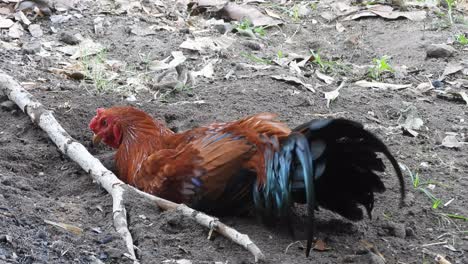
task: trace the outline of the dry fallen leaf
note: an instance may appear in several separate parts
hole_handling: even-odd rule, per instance
[[[18,22],[17,22],[9,28],[8,36],[14,39],[18,39],[19,38],[24,34],[24,30],[20,23]]]
[[[149,66],[150,70],[154,71],[163,70],[167,69],[174,68],[179,65],[186,61],[186,58],[181,51],[172,51],[170,57],[168,57],[161,61],[156,60],[151,62]],[[171,57],[172,55],[173,59],[168,63],[167,62]]]
[[[58,227],[59,227],[68,231],[76,235],[81,235],[83,231],[82,229],[76,226],[68,224],[57,222],[55,222],[44,219],[44,222],[51,225]]]
[[[4,29],[9,28],[14,25],[14,22],[10,19],[6,19],[2,17],[0,17],[0,29]]]
[[[361,244],[363,245],[365,249],[379,257],[385,262],[385,258],[384,257],[376,247],[377,246],[375,246],[369,242],[365,240],[360,240]]]
[[[192,264],[192,261],[191,261],[187,259],[177,259],[179,260],[173,259],[170,259],[162,261],[162,263],[169,264]]]
[[[155,35],[156,33],[156,31],[151,27],[145,27],[137,25],[133,26],[132,26],[130,30],[131,33],[136,35],[138,36],[142,36]]]
[[[345,31],[345,28],[341,23],[337,22],[335,26],[337,31],[340,33]]]
[[[201,37],[192,39],[188,39],[182,43],[179,47],[181,48],[198,51],[203,51],[207,49],[210,49],[216,51],[222,50],[227,48],[233,44],[235,40],[235,39],[225,36],[222,36],[218,37]]]
[[[272,75],[271,78],[282,81],[289,82],[302,85],[312,92],[315,92],[315,90],[311,84],[304,83],[303,81],[298,78],[293,76],[281,75]]]
[[[271,65],[266,65],[254,64],[256,65],[244,63],[240,63],[236,65],[239,66],[237,67],[248,69],[260,70],[264,70],[268,69],[272,67]]]
[[[449,262],[446,258],[441,255],[437,254],[439,255],[436,255],[435,260],[438,264],[451,264],[451,262]]]
[[[331,248],[327,246],[327,245],[323,240],[319,239],[317,239],[314,245],[313,249],[317,251],[327,251],[331,250]]]
[[[193,72],[193,75],[196,76],[202,76],[208,78],[213,78],[214,72],[214,68],[213,64],[216,63],[216,60],[215,60],[208,62],[201,70]]]
[[[51,67],[47,69],[49,72],[57,74],[62,74],[72,79],[77,80],[81,80],[85,79],[86,75],[84,71],[77,70],[61,69]]]
[[[414,137],[416,137],[420,134],[416,131],[421,129],[424,124],[424,122],[419,116],[417,108],[415,106],[411,106],[402,112],[406,116],[404,121],[400,125],[404,132],[408,133]]]
[[[460,142],[455,135],[447,135],[442,141],[441,145],[448,148],[459,148],[468,143],[463,142]]]
[[[190,9],[197,14],[198,12],[202,12],[202,11],[211,13],[220,11],[229,1],[227,0],[193,0],[188,3],[189,10]]]
[[[466,92],[463,91],[459,92],[459,93],[462,98],[466,103],[468,106],[468,94],[467,96]]]
[[[370,82],[363,80],[355,82],[355,84],[361,87],[368,88],[379,88],[384,90],[388,89],[397,90],[408,88],[412,86],[411,84],[395,84],[376,82]]]
[[[334,78],[330,76],[324,74],[317,70],[316,72],[315,70],[316,75],[319,79],[323,81],[327,84],[330,84],[334,82]]]
[[[39,24],[33,24],[29,25],[28,29],[30,33],[33,37],[38,38],[42,36],[43,36],[43,32]]]
[[[339,95],[339,87],[338,89],[328,92],[324,92],[325,99],[327,100],[327,108],[329,108],[330,103],[336,99]]]
[[[92,39],[84,39],[78,44],[80,45],[70,45],[57,48],[57,50],[71,56],[72,59],[77,59],[79,58],[97,54],[105,49],[103,45],[99,43],[95,43]]]
[[[270,16],[271,17],[279,19],[282,19],[281,16],[272,11],[268,9],[265,9],[266,14]]]
[[[404,17],[410,20],[415,21],[421,21],[425,19],[427,14],[426,11],[407,11],[409,12],[394,11],[392,7],[387,5],[371,5],[367,9],[348,16],[343,19],[346,20],[353,20],[358,19],[364,17],[370,17],[379,16],[388,19],[393,19],[391,20],[397,19],[401,17]]]
[[[226,4],[222,10],[220,11],[222,15],[229,18],[234,20],[241,21],[247,18],[251,22],[253,26],[257,27],[258,26],[271,26],[278,25],[283,23],[281,20],[275,19],[271,17],[260,12],[256,7],[248,5],[239,5],[230,2]]]
[[[458,72],[464,69],[464,68],[460,62],[448,62],[446,66],[442,75],[439,79],[441,81],[448,75],[450,75]]]
[[[40,16],[44,16],[46,15],[48,16],[52,14],[52,10],[50,6],[53,2],[46,0],[27,0],[23,1],[20,1],[15,7],[15,11],[18,11],[23,12],[27,14],[31,13],[35,13]]]

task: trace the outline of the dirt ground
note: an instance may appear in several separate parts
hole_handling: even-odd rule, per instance
[[[172,130],[179,131],[216,121],[227,121],[258,112],[275,112],[292,127],[314,118],[327,117],[345,117],[362,122],[388,145],[399,161],[420,177],[420,185],[415,189],[409,173],[405,171],[408,198],[406,207],[400,208],[397,180],[391,172],[383,176],[388,191],[377,196],[372,220],[351,222],[325,210],[318,211],[317,237],[326,242],[330,250],[322,252],[314,251],[309,258],[305,257],[301,232],[295,240],[280,226],[274,229],[262,226],[254,217],[225,217],[223,222],[250,236],[267,257],[269,263],[383,263],[371,256],[361,240],[366,241],[381,253],[388,263],[435,263],[433,254],[442,254],[452,263],[468,263],[468,208],[468,107],[461,97],[453,96],[448,90],[467,93],[468,49],[454,39],[457,34],[468,34],[466,11],[454,11],[455,24],[447,24],[446,8],[407,7],[409,11],[426,11],[426,18],[420,22],[402,18],[391,21],[377,16],[344,21],[342,16],[329,21],[323,17],[333,1],[308,2],[309,13],[298,17],[289,11],[305,2],[279,0],[277,8],[268,3],[252,4],[262,10],[269,8],[281,16],[286,23],[266,29],[265,35],[253,38],[232,32],[225,33],[236,41],[226,49],[192,52],[178,46],[192,36],[221,37],[221,33],[213,26],[199,26],[214,14],[203,13],[183,22],[168,11],[164,16],[155,16],[138,8],[131,13],[109,12],[111,5],[76,1],[76,8],[55,14],[72,15],[68,21],[54,23],[47,17],[32,20],[43,29],[43,36],[33,38],[27,30],[18,40],[1,30],[0,69],[17,79],[43,104],[54,113],[59,122],[77,140],[90,147],[91,134],[87,126],[96,108],[117,105],[134,105],[165,121]],[[60,152],[41,130],[18,108],[3,104],[0,113],[0,263],[99,263],[131,263],[124,255],[125,247],[112,225],[112,202],[109,195],[92,181],[90,176]],[[193,263],[253,263],[253,257],[242,248],[221,236],[207,241],[208,230],[173,212],[165,212],[135,197],[128,197],[127,204],[129,224],[141,263],[162,263],[167,260],[189,259]],[[150,70],[151,62],[169,57],[173,51],[183,51],[187,59],[182,65],[189,71],[198,71],[213,60],[213,77],[197,76],[195,82],[185,82],[176,88],[161,83],[161,71]],[[301,69],[300,78],[318,90],[314,93],[301,86],[272,79],[272,75],[296,75],[290,68],[270,61],[292,54],[310,55],[310,50],[316,51],[327,64],[321,71],[335,80],[327,84],[313,72],[321,67],[311,60]],[[64,34],[73,35],[78,33],[104,46],[106,51],[87,58],[74,60],[57,49],[63,45]],[[380,79],[383,83],[412,84],[409,88],[394,89],[364,88],[354,83],[360,80],[370,80],[367,71],[373,59],[388,56],[395,73],[384,73]],[[457,50],[450,56],[427,58],[428,45],[445,43]],[[70,65],[87,76],[86,80],[75,80],[50,68],[67,69]],[[441,82],[437,82],[449,63],[459,63],[465,60],[465,69],[449,75]],[[82,228],[83,232],[77,235],[48,224],[44,220],[69,224]],[[407,120],[412,121],[423,120],[423,125],[410,131],[419,135],[404,132],[401,126]],[[343,79],[345,83],[329,107],[323,93],[337,88]],[[138,35],[131,32],[136,28],[147,28],[153,25],[173,27]],[[445,141],[447,134],[458,139],[456,147],[449,147]],[[111,151],[102,147],[91,149],[93,154],[100,155]],[[164,0],[160,9],[170,11],[174,3]],[[158,1],[142,1],[148,7],[158,6]],[[96,18],[102,19],[102,28],[96,33]],[[436,88],[420,86],[433,80]],[[120,67],[108,67],[110,59]],[[344,31],[338,30],[337,22],[344,27]],[[5,48],[6,43],[18,48]],[[7,97],[0,97],[0,102],[6,102]],[[303,229],[299,220],[296,229]]]

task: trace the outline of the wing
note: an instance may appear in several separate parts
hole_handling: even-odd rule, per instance
[[[255,146],[244,137],[225,132],[215,132],[206,134],[185,145],[181,145],[174,149],[166,149],[158,151],[148,157],[143,163],[136,179],[136,186],[146,192],[155,194],[178,203],[187,203],[192,204],[204,201],[217,201],[225,192],[227,185],[232,183],[234,178],[239,175],[242,171],[243,164],[255,153]]]

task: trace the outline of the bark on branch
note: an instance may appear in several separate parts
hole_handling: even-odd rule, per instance
[[[198,223],[210,229],[210,232],[215,231],[223,235],[229,239],[245,248],[253,254],[256,262],[265,259],[265,257],[258,247],[251,241],[247,235],[242,234],[220,222],[218,219],[192,209],[182,204],[178,204],[143,192],[126,184],[120,180],[110,171],[103,166],[101,162],[88,152],[84,146],[72,138],[61,126],[54,117],[51,111],[47,110],[42,104],[35,100],[32,95],[25,90],[15,79],[0,70],[0,90],[19,106],[19,108],[29,116],[33,122],[43,129],[62,152],[69,157],[79,165],[98,183],[112,196],[113,204],[113,222],[116,230],[125,242],[128,253],[128,257],[137,263],[132,237],[128,229],[126,213],[123,196],[125,191],[129,191],[134,192],[148,200],[154,202],[161,208],[165,210],[176,210],[185,216],[192,218]]]

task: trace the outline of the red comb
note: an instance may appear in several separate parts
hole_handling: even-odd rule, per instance
[[[97,111],[97,115],[101,115],[105,110],[104,108],[97,108],[96,113]]]

